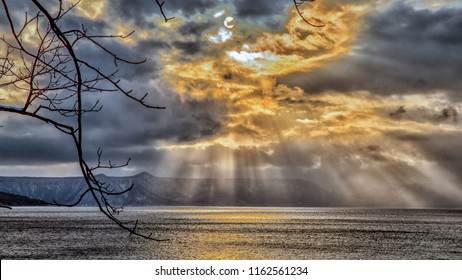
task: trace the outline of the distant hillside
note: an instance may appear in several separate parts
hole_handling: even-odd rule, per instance
[[[11,194],[11,193],[0,192],[0,205],[7,206],[44,206],[49,205],[45,202],[37,199],[32,199],[28,197],[20,195]]]
[[[131,177],[107,177],[103,175],[98,175],[101,180],[107,181],[114,190],[122,190],[134,184],[134,189],[120,196],[112,197],[112,203],[129,206],[282,206],[303,206],[307,207],[338,206],[340,201],[334,194],[312,182],[303,180],[260,180],[238,179],[195,179],[173,178],[159,178],[146,173],[142,173]],[[61,203],[71,203],[75,201],[86,187],[82,178],[75,177],[63,178],[2,177],[1,177],[0,178],[0,191],[45,201],[50,202],[54,200]],[[94,206],[95,203],[89,195],[82,201],[81,206]]]

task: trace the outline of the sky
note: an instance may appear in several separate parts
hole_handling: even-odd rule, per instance
[[[120,94],[112,93],[84,96],[89,104],[98,98],[104,106],[101,112],[84,116],[84,141],[87,160],[94,160],[98,147],[103,148],[105,158],[117,163],[131,158],[130,166],[107,173],[119,176],[132,175],[145,171],[160,177],[277,179],[305,179],[342,194],[345,199],[353,201],[359,196],[366,196],[372,203],[386,200],[392,205],[423,206],[432,204],[462,205],[462,130],[460,114],[462,107],[462,55],[462,4],[455,0],[391,0],[387,1],[321,0],[303,5],[304,17],[324,27],[314,27],[305,23],[296,12],[291,0],[242,0],[236,1],[216,0],[165,0],[165,13],[176,18],[165,23],[153,0],[84,0],[60,22],[64,28],[80,27],[82,23],[94,34],[127,34],[135,30],[131,37],[106,43],[115,54],[132,59],[147,59],[143,65],[119,64],[121,84],[139,94],[149,93],[147,102],[167,108],[163,111],[144,108]],[[31,119],[0,112],[0,176],[79,176],[75,150],[69,138],[52,127]],[[111,71],[112,61],[90,45],[75,46],[77,55]],[[3,105],[16,106],[25,100],[14,88],[0,88],[0,101]],[[34,9],[25,1],[8,1],[14,17],[19,23],[26,11],[33,15]],[[9,34],[4,12],[0,10],[0,33]],[[234,17],[233,27],[223,25],[227,17]],[[34,31],[25,34],[33,38]]]

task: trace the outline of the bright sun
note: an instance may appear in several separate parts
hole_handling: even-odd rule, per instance
[[[227,17],[224,21],[224,26],[227,28],[232,29],[235,25],[236,22],[234,18],[232,17]]]

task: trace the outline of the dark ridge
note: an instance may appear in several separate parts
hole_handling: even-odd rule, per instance
[[[45,206],[49,205],[49,204],[41,200],[36,199],[32,199],[26,196],[18,195],[4,192],[0,192],[0,205],[7,206]]]
[[[133,190],[118,196],[112,196],[108,198],[113,205],[138,206],[281,206],[302,206],[306,207],[335,206],[340,204],[337,195],[331,191],[312,182],[304,180],[290,180],[214,179],[168,178],[156,177],[146,172],[127,177],[109,177],[98,174],[98,178],[106,182],[114,192],[122,192],[133,185]],[[38,178],[0,177],[0,192],[18,195],[43,201],[56,202],[62,204],[73,204],[87,188],[82,178]],[[90,195],[86,195],[78,206],[96,206],[95,202]]]

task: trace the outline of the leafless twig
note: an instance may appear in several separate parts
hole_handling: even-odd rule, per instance
[[[165,3],[165,1],[163,1],[155,0],[165,21],[165,22],[169,22],[168,21],[173,19],[176,17],[167,17],[165,13],[164,14],[163,6]]]
[[[153,240],[163,240],[153,238],[151,234],[143,234],[139,232],[138,221],[121,221],[117,216],[124,206],[117,207],[111,204],[108,197],[124,194],[132,189],[133,185],[123,190],[117,191],[94,174],[97,170],[121,168],[129,164],[130,159],[121,164],[112,163],[102,164],[102,149],[97,150],[98,162],[95,167],[90,167],[84,156],[84,127],[82,117],[85,113],[99,112],[102,106],[97,99],[91,107],[84,107],[84,93],[118,92],[147,108],[162,109],[166,107],[149,104],[146,100],[147,94],[140,98],[133,95],[132,91],[124,88],[117,77],[118,70],[109,72],[96,66],[76,52],[76,46],[82,42],[91,45],[107,55],[117,68],[119,63],[135,65],[144,63],[145,60],[132,61],[124,58],[107,48],[103,41],[128,38],[133,32],[126,35],[112,35],[90,34],[83,24],[80,29],[63,29],[60,23],[65,15],[69,13],[78,3],[64,9],[63,0],[56,0],[58,4],[57,12],[52,14],[37,0],[30,0],[38,11],[32,18],[26,14],[22,24],[18,29],[15,25],[7,0],[1,0],[11,36],[0,36],[0,43],[6,51],[0,55],[0,87],[12,87],[19,98],[24,96],[24,103],[19,107],[0,105],[0,111],[35,118],[53,126],[58,130],[68,135],[74,144],[81,172],[87,187],[72,204],[63,204],[53,201],[52,205],[70,207],[78,205],[86,195],[91,195],[102,213],[122,228],[128,230],[130,234]],[[24,29],[32,28],[36,31],[32,42],[25,40]],[[167,18],[163,10],[164,3],[155,0],[166,22],[174,17]]]
[[[312,22],[306,18],[303,14],[305,13],[299,9],[305,2],[314,2],[317,0],[293,0],[293,2],[297,12],[304,22],[305,22],[311,26],[316,27],[323,27],[326,25],[323,23],[317,24]]]

